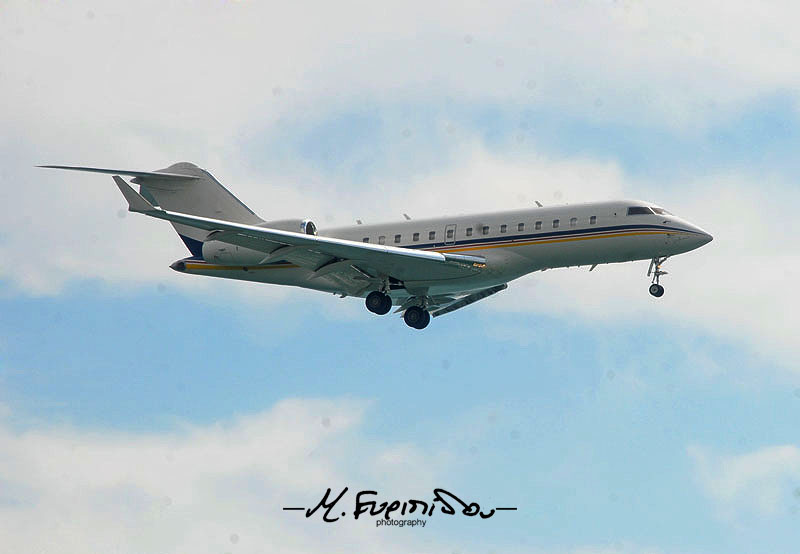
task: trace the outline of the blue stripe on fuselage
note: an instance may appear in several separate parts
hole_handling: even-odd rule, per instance
[[[574,236],[599,234],[627,230],[662,230],[682,232],[695,232],[685,229],[660,225],[644,224],[629,224],[594,228],[570,229],[559,231],[553,231],[524,234],[507,234],[503,236],[495,236],[483,238],[470,238],[447,243],[441,242],[433,243],[404,245],[400,247],[416,249],[428,249],[464,246],[470,246],[503,242],[514,242],[535,239]]]

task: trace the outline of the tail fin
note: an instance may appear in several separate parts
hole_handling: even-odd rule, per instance
[[[155,172],[190,176],[196,179],[161,179],[149,175],[145,177],[136,176],[131,181],[140,185],[140,193],[152,203],[170,211],[252,225],[261,223],[264,221],[231,193],[208,172],[189,162],[180,162]],[[174,228],[193,255],[198,257],[202,256],[202,244],[207,233],[199,229],[179,224],[173,224]]]
[[[67,166],[40,166],[51,168],[133,176],[132,182],[140,185],[140,193],[147,201],[164,209],[170,211],[252,225],[263,223],[263,220],[226,189],[208,172],[189,162],[180,162],[163,169],[152,172],[134,171]],[[205,239],[207,232],[199,229],[179,224],[172,224],[192,254],[198,257],[202,256],[202,243]]]

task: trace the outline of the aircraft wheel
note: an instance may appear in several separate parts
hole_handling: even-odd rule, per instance
[[[649,293],[655,297],[659,297],[663,296],[664,292],[664,287],[659,284],[652,284],[649,288]]]
[[[387,295],[378,291],[373,291],[366,297],[365,304],[367,309],[371,312],[380,315],[386,314],[391,309],[392,303],[391,298]]]
[[[425,327],[428,324],[430,316],[425,310],[417,306],[412,306],[405,311],[403,317],[406,324],[412,328],[421,329]]]
[[[380,311],[376,312],[380,315],[384,315],[390,311],[392,307],[392,300],[390,296],[384,293],[383,298],[383,303],[381,306]]]

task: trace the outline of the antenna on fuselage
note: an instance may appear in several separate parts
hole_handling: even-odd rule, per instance
[[[403,215],[406,220],[411,220],[411,217],[406,213],[401,214]]]
[[[541,208],[544,206],[537,200],[535,200],[536,205]]]
[[[356,221],[357,225],[362,225],[362,220],[358,219]]]

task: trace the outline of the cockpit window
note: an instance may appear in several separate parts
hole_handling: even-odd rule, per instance
[[[650,208],[657,214],[662,215],[673,215],[672,213],[662,208],[654,207]]]
[[[627,211],[627,216],[636,215],[640,215],[651,214],[654,212],[650,208],[646,207],[629,207]]]

